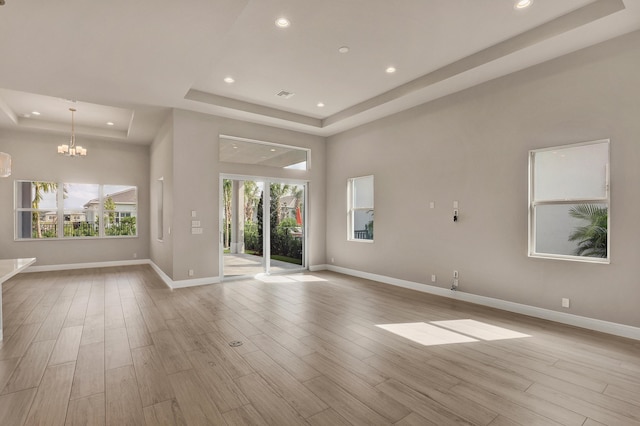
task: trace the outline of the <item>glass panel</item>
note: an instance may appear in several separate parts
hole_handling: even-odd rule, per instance
[[[246,164],[250,164],[281,168],[285,168],[306,170],[308,160],[307,156],[308,150],[290,146],[249,140],[226,136],[220,136],[219,151],[220,161],[224,162]]]
[[[252,275],[264,272],[263,259],[263,195],[264,183],[250,180],[237,180],[223,179],[223,216],[222,221],[223,269],[225,277],[233,276]]]
[[[16,211],[16,236],[18,239],[47,238],[57,238],[57,184],[52,182],[47,182],[15,181],[15,189],[16,205],[17,209],[26,209],[29,211]]]
[[[542,254],[554,254],[603,258],[607,258],[607,242],[608,234],[607,223],[608,209],[606,203],[598,204],[544,205],[535,207],[536,245],[536,252]]]
[[[64,184],[64,194],[63,198],[64,214],[64,237],[74,237],[99,236],[98,224],[99,212],[99,185],[95,184]]]
[[[304,225],[303,221],[304,213],[304,185],[276,183],[270,183],[271,202],[270,207],[271,212],[270,217],[270,271],[277,272],[292,269],[297,269],[303,266]]]
[[[104,194],[103,197],[104,202],[103,206],[104,228],[105,236],[133,236],[137,235],[137,229],[136,225],[137,215],[137,188],[134,186],[110,185],[105,185],[103,189]]]
[[[49,182],[30,182],[16,181],[16,204],[17,208],[38,209],[48,209],[55,210],[57,207],[57,183]]]
[[[604,142],[565,148],[560,148],[552,150],[535,152],[534,163],[534,201],[547,200],[569,200],[606,198],[606,178],[608,159],[609,142]]]
[[[353,239],[373,240],[373,232],[374,210],[355,210],[353,217],[354,222],[353,225]]]
[[[16,231],[18,239],[24,239],[57,238],[57,216],[55,212],[42,212],[20,211],[16,213]]]
[[[353,208],[373,208],[374,204],[374,187],[373,176],[365,176],[367,177],[355,178],[353,180]]]

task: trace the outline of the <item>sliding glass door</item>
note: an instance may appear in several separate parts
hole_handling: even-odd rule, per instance
[[[283,272],[293,269],[304,268],[305,227],[303,218],[304,214],[305,185],[301,184],[281,183],[270,182],[269,187],[270,198],[269,209],[269,235],[270,259],[268,272]]]
[[[306,234],[305,217],[306,184],[301,182],[286,182],[269,179],[253,179],[225,176],[221,180],[222,203],[221,238],[221,266],[225,278],[294,271],[306,268],[305,259]]]

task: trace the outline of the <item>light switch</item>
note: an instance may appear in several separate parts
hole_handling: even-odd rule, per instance
[[[196,235],[197,234],[203,234],[203,228],[197,227],[199,228],[192,228],[192,234]]]
[[[192,222],[191,226],[194,227],[199,227],[201,226],[201,222],[199,221],[192,221]]]
[[[193,210],[191,212],[191,217],[193,218],[197,217],[197,211]]]

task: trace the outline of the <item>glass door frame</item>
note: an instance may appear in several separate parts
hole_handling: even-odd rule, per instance
[[[251,275],[235,276],[229,276],[225,277],[224,270],[224,217],[225,213],[224,208],[224,180],[249,181],[263,182],[263,220],[268,222],[266,227],[263,222],[263,244],[262,269],[261,273],[268,275],[272,275],[271,266],[271,237],[270,214],[270,202],[271,198],[270,189],[270,185],[274,183],[279,184],[285,184],[302,185],[304,188],[304,196],[303,201],[304,205],[302,221],[303,225],[302,265],[299,268],[273,273],[274,275],[300,272],[308,269],[308,219],[309,181],[295,179],[221,173],[219,176],[219,236],[218,240],[219,252],[219,271],[220,281],[235,279],[246,278]],[[269,232],[264,232],[266,228]]]

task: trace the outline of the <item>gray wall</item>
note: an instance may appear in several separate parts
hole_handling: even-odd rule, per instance
[[[171,113],[158,133],[150,149],[150,208],[151,214],[150,221],[150,259],[170,277],[173,273],[173,237],[171,233],[172,229],[173,206],[173,116]],[[158,217],[157,212],[158,194],[156,185],[161,177],[163,181],[163,196],[162,200],[163,208],[163,237],[161,242],[158,238]]]
[[[334,265],[430,285],[430,274],[437,274],[437,286],[449,288],[454,268],[460,271],[460,291],[559,311],[562,297],[572,299],[568,313],[640,327],[638,242],[640,237],[637,214],[640,208],[637,184],[640,180],[640,73],[640,31],[621,38],[558,59],[415,108],[327,139],[327,259],[335,258]],[[527,232],[528,150],[605,138],[611,138],[611,265],[527,258]],[[375,241],[371,244],[346,241],[346,179],[370,174],[375,175]],[[460,222],[452,223],[453,200],[460,201]],[[435,201],[435,209],[429,209],[429,201]]]
[[[2,130],[0,134],[0,151],[10,153],[13,159],[12,176],[0,180],[0,258],[37,257],[36,266],[132,260],[135,252],[139,260],[149,258],[149,147],[95,140],[78,135],[78,143],[89,150],[87,157],[74,159],[57,155],[57,145],[68,142],[68,135],[10,131]],[[124,184],[138,186],[138,216],[137,221],[138,237],[117,239],[58,240],[14,241],[14,231],[13,194],[14,180],[50,181],[68,183]]]
[[[167,170],[167,157],[172,159],[171,185],[165,185],[165,206],[171,200],[172,212],[164,222],[172,227],[171,238],[161,243],[152,243],[153,247],[163,244],[164,248],[153,252],[152,259],[162,270],[174,280],[206,278],[220,276],[218,238],[220,214],[219,193],[219,181],[221,173],[282,178],[309,181],[310,193],[308,216],[310,225],[309,236],[309,265],[325,264],[325,188],[324,184],[325,162],[325,143],[323,138],[251,123],[180,110],[174,110],[171,119],[171,135],[158,137],[152,148],[151,182]],[[248,165],[219,163],[218,158],[218,138],[222,134],[303,147],[312,149],[310,171],[277,169]],[[203,235],[191,235],[191,213],[194,209],[197,213],[197,220],[201,222]],[[166,264],[166,253],[171,252],[171,264]],[[188,277],[188,269],[194,269],[194,277]]]

